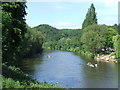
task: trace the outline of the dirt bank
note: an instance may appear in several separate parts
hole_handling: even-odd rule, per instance
[[[95,60],[99,61],[108,62],[118,63],[116,59],[115,58],[114,52],[110,53],[112,54],[104,55],[97,55],[99,56],[95,57]]]

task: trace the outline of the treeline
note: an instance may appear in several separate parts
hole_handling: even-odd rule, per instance
[[[100,25],[95,24],[91,25],[82,30],[83,29],[72,29],[74,30],[64,29],[60,30],[56,29],[53,31],[55,33],[52,33],[52,31],[49,31],[49,26],[50,25],[42,25],[39,27],[39,26],[34,28],[34,29],[38,30],[42,30],[44,31],[40,31],[47,37],[45,37],[45,41],[43,45],[43,48],[50,49],[58,50],[71,51],[86,55],[90,57],[92,57],[97,54],[100,54],[101,53],[101,49],[104,49],[108,47],[113,48],[114,48],[113,41],[113,36],[116,36],[117,35],[117,31],[111,27],[109,27],[105,25]],[[48,29],[43,29],[41,28],[43,28],[47,26],[48,28]],[[111,51],[107,51],[106,53],[111,53]],[[39,28],[40,28],[42,29],[38,29]]]
[[[62,29],[58,30],[60,29],[55,29],[54,27],[44,24],[43,25],[39,25],[39,26],[33,28],[35,29],[42,32],[43,33],[45,37],[45,41],[43,45],[43,48],[50,49],[64,50],[68,50],[73,48],[74,50],[77,46],[77,48],[81,46],[80,41],[79,43],[82,32],[82,30],[80,29]]]
[[[97,18],[97,13],[95,12],[95,8],[93,4],[91,4],[90,8],[89,8],[84,21],[82,25],[82,29],[60,29],[60,30],[48,25],[43,24],[33,28],[35,29],[42,32],[45,36],[45,43],[43,44],[43,48],[49,49],[53,49],[69,51],[77,52],[78,53],[83,54],[90,57],[94,57],[98,54],[102,54],[104,53],[108,54],[114,51],[113,49],[115,49],[115,51],[120,51],[118,47],[118,41],[120,39],[113,39],[113,37],[118,37],[119,35],[118,36],[119,29],[119,25],[116,24],[112,26],[102,25],[98,25]],[[116,56],[118,53],[120,56],[120,53],[116,52]],[[118,58],[118,56],[115,57]],[[105,51],[102,51],[103,50]]]

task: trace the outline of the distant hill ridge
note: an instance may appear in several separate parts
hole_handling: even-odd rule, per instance
[[[41,24],[37,26],[32,29],[35,29],[42,32],[45,36],[46,37],[45,41],[55,41],[59,40],[64,37],[64,38],[67,37],[72,37],[77,35],[81,33],[82,30],[80,29],[58,29],[54,27],[47,24]]]

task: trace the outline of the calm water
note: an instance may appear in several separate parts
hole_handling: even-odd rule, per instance
[[[41,55],[36,55],[36,57],[32,58],[28,58],[24,60],[20,63],[19,62],[21,69],[22,67],[22,71],[23,70],[31,75],[31,78],[36,79],[40,82],[44,82],[45,81],[49,83],[56,84],[56,82],[57,82],[61,83],[61,87],[65,87],[70,88],[68,87],[81,88],[117,88],[118,86],[118,65],[113,63],[109,63],[101,62],[90,61],[91,62],[94,64],[97,63],[98,65],[98,67],[93,67],[95,68],[89,67],[86,65],[89,61],[86,57],[82,57],[71,52],[61,51],[43,51],[45,52]],[[48,55],[53,56],[49,58]]]

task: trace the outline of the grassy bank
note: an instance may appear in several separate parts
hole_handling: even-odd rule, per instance
[[[36,80],[31,79],[28,74],[25,73],[18,68],[14,66],[8,66],[5,64],[3,64],[2,67],[3,72],[2,75],[2,80],[3,80],[2,84],[2,88],[60,88],[60,85],[56,84],[56,85],[49,84],[45,82],[44,83],[40,83]]]

